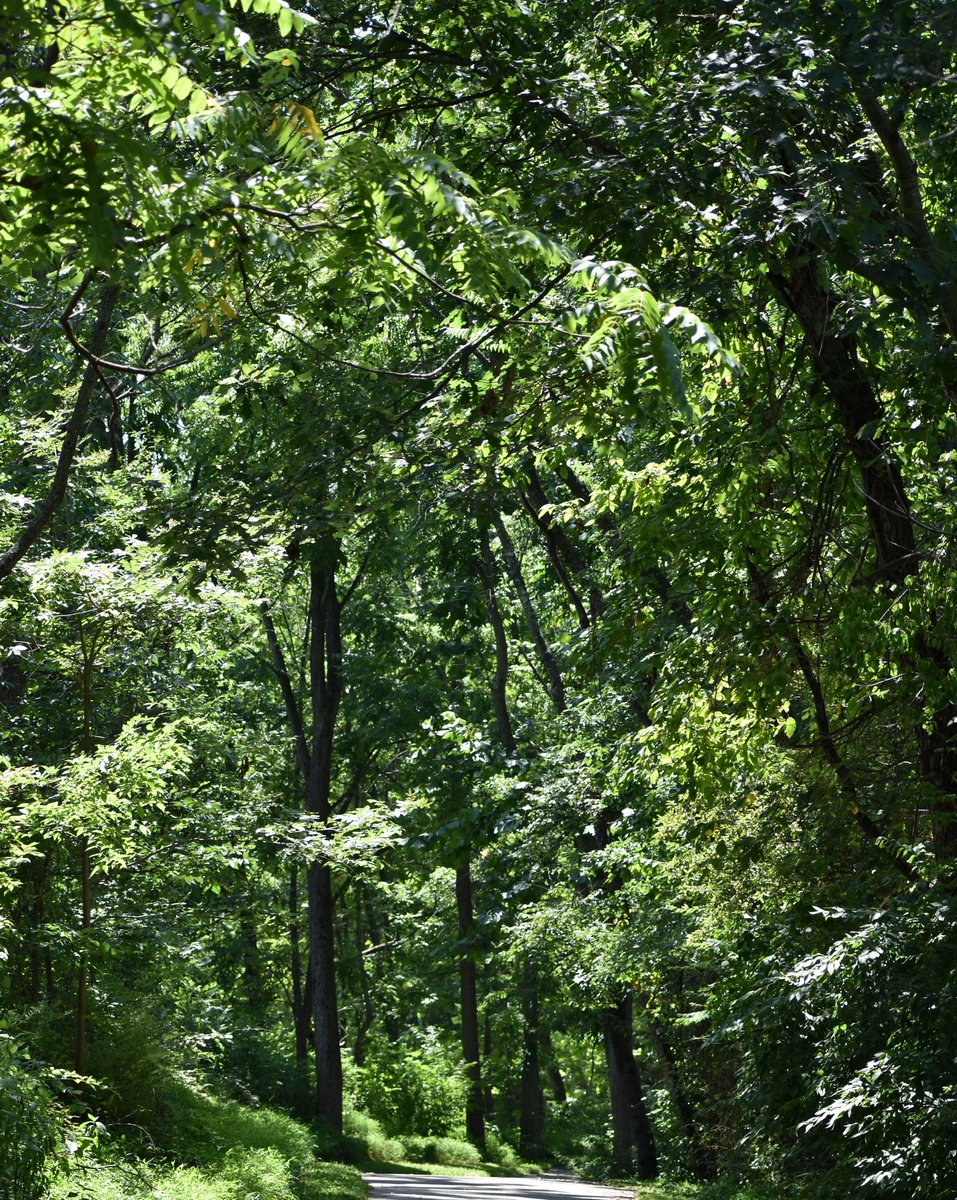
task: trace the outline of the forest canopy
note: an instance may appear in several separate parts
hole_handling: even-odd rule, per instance
[[[336,0],[0,0],[0,997],[0,1197],[97,1196],[131,1171],[208,1172],[213,1200],[350,1194],[325,1161],[559,1162],[599,1178],[697,1180],[706,1194],[949,1200],[957,1193],[955,992],[957,829],[957,554],[953,479],[957,442],[957,8],[947,0],[679,4],[670,0],[417,2],[382,11]],[[248,1147],[293,1180],[253,1187]]]

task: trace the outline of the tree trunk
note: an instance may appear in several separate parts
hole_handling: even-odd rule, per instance
[[[331,776],[334,730],[342,690],[340,613],[335,580],[335,548],[331,543],[315,547],[310,572],[310,685],[312,712],[310,769],[306,782],[306,810],[317,817],[320,828],[327,826],[331,816]],[[342,1129],[343,1083],[339,1033],[334,926],[335,904],[330,866],[319,859],[309,865],[307,888],[310,961],[309,965],[315,1057],[317,1114],[339,1133]]]
[[[546,1073],[548,1077],[553,1099],[557,1104],[565,1104],[567,1100],[567,1091],[561,1070],[555,1058],[550,1031],[546,1028],[541,1031],[540,1038],[540,1044],[546,1058]]]
[[[88,838],[83,837],[80,844],[81,894],[80,952],[77,989],[76,1012],[75,1070],[78,1075],[84,1075],[86,1071],[86,1060],[88,1025],[89,943],[92,931],[91,876],[90,849]]]
[[[876,430],[886,411],[859,357],[853,334],[841,331],[834,314],[838,301],[820,275],[821,268],[811,248],[805,248],[802,257],[790,265],[790,274],[772,276],[778,291],[799,320],[817,375],[829,395],[844,428],[847,443],[856,458],[877,560],[875,569],[866,582],[902,584],[917,572],[920,558],[914,521],[901,470],[888,437]],[[957,741],[953,719],[957,708],[950,701],[937,709],[928,730],[922,721],[915,731],[920,776],[936,790],[929,803],[935,852],[939,860],[952,862],[957,856]],[[935,620],[932,612],[924,629],[918,632],[913,659],[920,675],[929,667],[944,680],[951,666],[947,653],[933,647],[927,635]]]
[[[526,960],[523,969],[522,994],[523,1038],[521,1077],[520,1122],[519,1144],[521,1154],[533,1159],[538,1157],[542,1151],[544,1128],[544,1103],[540,1076],[538,982],[534,965]]]
[[[314,546],[310,568],[309,628],[309,667],[311,722],[308,732],[267,604],[260,606],[269,647],[294,740],[297,764],[305,780],[305,810],[316,817],[319,829],[327,826],[331,817],[331,780],[335,725],[342,693],[340,608],[335,579],[337,548],[331,538]],[[309,956],[305,990],[296,991],[296,973],[301,974],[298,945],[299,932],[296,912],[291,913],[290,937],[293,960],[293,997],[297,1059],[303,1051],[303,1039],[308,1036],[310,1017],[315,1061],[316,1114],[338,1132],[342,1130],[343,1083],[339,1031],[334,925],[335,901],[329,864],[319,860],[310,864],[307,875],[307,921]],[[295,879],[291,887],[290,904],[298,905]]]
[[[581,596],[571,577],[586,578],[585,564],[582,555],[560,525],[555,522],[550,512],[546,511],[549,501],[540,477],[532,462],[526,465],[527,479],[527,488],[520,493],[524,507],[543,535],[548,556],[554,570],[575,610],[581,627],[586,630],[604,610],[604,603],[594,583],[589,580],[591,595],[591,615],[586,609]]]
[[[342,1132],[343,1083],[339,1035],[334,932],[334,903],[329,866],[314,861],[308,869],[308,894],[310,961],[309,965],[312,994],[313,1041],[315,1053],[316,1103],[317,1114],[336,1132]]]
[[[500,514],[493,510],[491,519],[501,546],[506,570],[518,596],[532,640],[548,682],[548,692],[555,710],[559,714],[566,710],[566,700],[563,680],[556,660],[545,638],[527,587],[514,546]]]
[[[82,836],[80,840],[81,915],[76,1008],[76,1021],[74,1067],[77,1074],[85,1075],[88,1037],[89,946],[92,935],[92,891],[90,845],[88,837]],[[92,691],[97,639],[94,635],[88,641],[81,629],[80,639],[83,655],[81,674],[81,688],[83,719],[81,737],[81,748],[84,755],[92,755],[95,748],[93,721],[93,698]]]
[[[876,575],[882,579],[900,584],[917,571],[918,562],[914,523],[899,466],[888,438],[876,430],[885,413],[877,392],[859,358],[853,335],[839,331],[834,318],[836,299],[819,277],[820,265],[810,250],[791,268],[789,276],[773,275],[774,282],[799,321],[818,377],[828,391],[844,429],[847,444],[856,459],[877,558]]]
[[[639,1072],[633,1051],[632,1018],[632,1003],[630,993],[617,1003],[601,1012],[609,1085],[613,1133],[613,1156],[615,1167],[627,1173],[635,1169],[638,1179],[649,1181],[658,1177],[657,1156],[653,1134],[645,1103]]]
[[[516,747],[507,702],[508,648],[504,624],[498,604],[495,586],[495,566],[490,547],[487,527],[480,517],[479,522],[480,550],[479,573],[485,589],[488,615],[494,638],[496,667],[492,682],[492,694],[499,739],[506,754],[514,754]]]
[[[484,1152],[485,1146],[485,1130],[481,1062],[480,1058],[476,968],[469,946],[474,930],[471,871],[467,847],[464,859],[456,870],[456,895],[459,935],[462,944],[459,959],[462,1046],[467,1078],[466,1112],[466,1133],[469,1140]]]
[[[49,525],[65,496],[79,441],[85,427],[87,414],[95,385],[100,376],[99,366],[90,360],[85,367],[72,412],[68,420],[52,483],[47,494],[21,528],[16,541],[10,549],[0,557],[0,581],[10,575],[18,564]],[[101,356],[106,344],[120,290],[119,285],[109,285],[103,291],[90,337],[89,350],[94,357]],[[76,304],[93,276],[89,275],[71,303]],[[69,321],[69,310],[60,321]]]
[[[292,989],[292,1004],[294,1027],[296,1061],[300,1064],[307,1062],[311,1035],[311,1006],[308,985],[304,986],[301,956],[299,909],[298,867],[294,865],[290,876],[289,899],[290,923],[289,929],[290,947],[290,965]]]

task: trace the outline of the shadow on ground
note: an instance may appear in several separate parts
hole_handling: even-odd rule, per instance
[[[632,1198],[633,1193],[571,1181],[557,1180],[538,1177],[508,1177],[504,1178],[441,1176],[412,1173],[407,1167],[402,1167],[402,1174],[379,1170],[363,1175],[370,1187],[369,1200],[620,1200],[624,1197]]]

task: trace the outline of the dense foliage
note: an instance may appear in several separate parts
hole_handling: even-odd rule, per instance
[[[86,1161],[170,1195],[323,1195],[312,1154],[452,1161],[557,1159],[600,1174],[750,1179],[779,1193],[946,1200],[954,1195],[957,727],[953,473],[957,399],[957,9],[945,0],[848,0],[838,5],[554,0],[377,8],[280,0],[26,0],[0,16],[0,462],[0,989],[0,1196],[72,1187]]]

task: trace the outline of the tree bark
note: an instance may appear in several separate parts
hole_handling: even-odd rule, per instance
[[[523,967],[522,996],[523,1038],[520,1095],[520,1112],[519,1145],[521,1154],[532,1159],[537,1158],[542,1152],[544,1129],[544,1101],[541,1085],[538,991],[537,973],[532,963],[527,959]]]
[[[485,1146],[485,1129],[481,1061],[480,1057],[476,967],[469,945],[474,933],[474,920],[470,863],[466,846],[464,859],[456,869],[456,899],[459,936],[461,944],[459,964],[462,1048],[466,1067],[467,1088],[466,1103],[466,1133],[469,1140],[484,1152]]]
[[[96,382],[100,378],[99,367],[91,360],[85,367],[72,412],[68,420],[51,487],[46,496],[37,506],[29,520],[24,524],[15,543],[0,559],[0,581],[8,577],[49,525],[65,496],[80,437],[83,431],[90,402]],[[120,291],[119,284],[106,287],[101,297],[94,326],[90,338],[90,351],[96,357],[100,357],[105,346]]]
[[[306,810],[317,818],[320,829],[327,827],[331,817],[331,778],[334,728],[342,691],[340,612],[335,583],[335,548],[330,543],[315,547],[310,572],[310,687],[312,711],[310,769],[305,788]],[[310,962],[309,974],[312,997],[313,1039],[315,1056],[317,1114],[337,1132],[342,1131],[343,1083],[339,1032],[334,925],[335,902],[329,864],[318,858],[309,865],[307,887]]]
[[[817,259],[809,247],[792,266],[788,277],[773,276],[780,293],[799,320],[817,374],[832,399],[845,431],[847,443],[856,457],[877,559],[876,568],[867,581],[902,584],[918,571],[920,558],[914,521],[900,468],[887,437],[875,431],[884,414],[883,405],[858,356],[854,335],[835,331],[834,312],[837,300],[820,278]],[[954,724],[957,707],[950,701],[934,713],[929,730],[921,723],[915,730],[920,776],[937,791],[929,805],[935,854],[939,861],[957,860],[957,728]],[[933,647],[927,632],[932,628],[933,614],[929,614],[927,626],[917,634],[912,662],[918,661],[944,678],[951,668],[947,653]]]
[[[508,647],[504,624],[497,600],[495,585],[495,566],[490,547],[487,528],[480,518],[479,527],[481,558],[479,564],[479,573],[485,588],[487,609],[495,646],[495,670],[492,682],[493,703],[499,737],[506,754],[514,754],[516,747],[507,701]]]
[[[543,535],[549,559],[557,576],[576,612],[581,628],[588,629],[604,610],[604,601],[593,581],[589,579],[583,556],[561,526],[555,522],[551,514],[543,511],[548,503],[548,497],[534,464],[528,463],[526,467],[528,482],[521,494],[523,505]],[[586,580],[589,586],[591,614],[587,610],[573,580],[573,576]],[[570,487],[576,497],[587,503],[583,496]]]
[[[950,255],[940,246],[932,233],[926,217],[920,178],[916,163],[901,135],[899,123],[891,118],[874,93],[865,87],[859,87],[856,93],[865,116],[880,140],[892,164],[898,186],[900,208],[908,238],[921,260],[935,276],[934,292],[945,331],[950,340],[957,339],[957,297],[955,293]]]
[[[304,778],[304,809],[316,818],[318,830],[327,829],[331,816],[331,780],[335,725],[343,688],[341,668],[341,617],[335,578],[337,548],[331,539],[314,546],[310,570],[309,615],[309,678],[311,721],[308,730],[290,679],[282,649],[267,604],[261,608],[266,635],[294,741],[297,764]],[[319,856],[307,869],[308,962],[305,987],[297,991],[296,977],[301,971],[297,914],[291,910],[290,940],[293,969],[293,1003],[297,1059],[303,1054],[303,1039],[308,1037],[310,1023],[315,1061],[316,1114],[338,1132],[342,1130],[343,1084],[339,1028],[334,927],[335,903],[330,866]],[[292,879],[289,906],[298,908],[298,883]]]
[[[601,1011],[609,1085],[613,1133],[613,1158],[616,1167],[626,1172],[634,1169],[639,1179],[648,1181],[658,1177],[657,1152],[644,1098],[639,1071],[633,1054],[632,1009],[631,995],[627,994],[614,1005]]]
[[[511,538],[499,513],[493,510],[491,519],[501,546],[507,573],[518,596],[532,640],[548,682],[548,692],[556,712],[560,714],[566,707],[566,699],[563,681],[557,662],[545,638],[527,587]]]
[[[311,1005],[307,987],[304,982],[301,954],[301,931],[299,913],[298,867],[294,865],[290,874],[289,901],[290,923],[289,927],[292,998],[296,1061],[301,1065],[308,1060],[311,1035]]]
[[[820,264],[810,248],[791,267],[788,278],[776,274],[773,281],[797,317],[818,376],[830,395],[845,432],[846,441],[857,462],[877,559],[877,576],[890,582],[901,583],[917,571],[918,561],[914,524],[900,469],[888,438],[876,429],[886,413],[858,355],[854,336],[838,331],[834,323],[835,298],[819,277]]]

